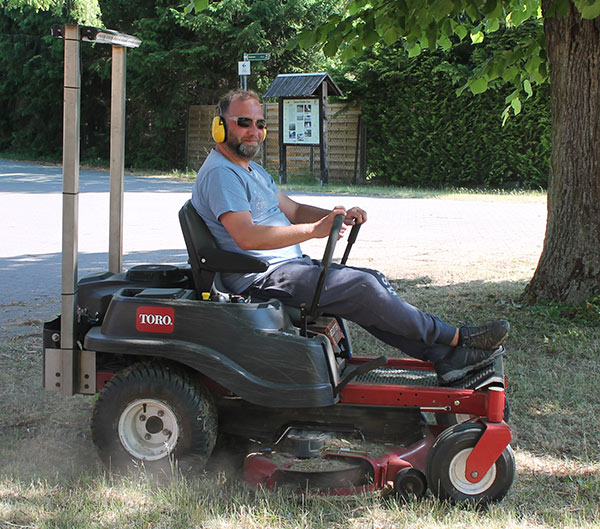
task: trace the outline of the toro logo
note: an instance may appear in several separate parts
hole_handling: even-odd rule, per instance
[[[137,308],[136,323],[136,330],[140,332],[165,333],[172,333],[174,330],[174,309],[167,307],[159,307],[141,306]]]

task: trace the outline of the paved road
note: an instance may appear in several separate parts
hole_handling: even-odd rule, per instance
[[[519,276],[527,277],[535,265],[541,249],[546,217],[545,203],[537,202],[497,201],[499,202],[330,196],[324,195],[294,195],[295,199],[326,207],[359,205],[369,212],[369,221],[364,227],[352,254],[352,263],[377,268],[394,277],[431,277],[434,281],[449,282],[464,280],[466,272],[472,280],[493,280],[509,267]],[[30,332],[39,332],[39,323],[59,312],[60,286],[61,217],[61,167],[0,160],[0,221],[3,228],[0,249],[0,338]],[[128,176],[125,180],[124,225],[124,262],[126,268],[141,263],[180,263],[188,260],[176,213],[190,195],[192,184],[168,179]],[[81,171],[80,182],[79,250],[79,276],[106,269],[108,241],[108,174],[95,171]],[[305,252],[320,257],[323,241],[313,241],[302,246]],[[343,246],[339,245],[336,255],[343,251]]]

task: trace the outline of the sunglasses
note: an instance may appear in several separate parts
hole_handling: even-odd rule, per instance
[[[262,130],[266,128],[266,119],[258,119],[254,120],[248,117],[243,117],[229,116],[225,118],[228,120],[235,120],[238,126],[244,128],[251,128],[253,121],[258,129]]]

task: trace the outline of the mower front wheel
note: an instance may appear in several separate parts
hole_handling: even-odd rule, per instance
[[[162,364],[144,363],[135,365],[114,376],[103,389],[94,407],[91,426],[93,439],[103,463],[111,470],[118,472],[126,472],[142,467],[152,475],[171,475],[175,469],[184,473],[203,468],[215,445],[217,432],[217,412],[211,395],[201,383],[190,378],[181,371]]]
[[[509,444],[504,450],[500,456],[479,482],[473,483],[467,480],[465,472],[467,459],[485,430],[485,426],[479,423],[463,423],[449,428],[442,433],[434,443],[429,452],[426,469],[428,484],[434,495],[441,499],[457,502],[466,502],[483,505],[500,500],[505,496],[512,484],[515,472],[515,461],[513,452]]]

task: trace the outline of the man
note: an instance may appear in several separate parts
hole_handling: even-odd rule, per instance
[[[356,206],[347,210],[342,206],[337,206],[331,211],[296,202],[278,189],[270,175],[259,165],[251,160],[258,152],[266,134],[266,123],[258,96],[255,92],[238,90],[227,94],[219,103],[213,129],[217,144],[200,169],[192,194],[192,202],[222,249],[253,255],[269,262],[269,268],[262,274],[224,274],[223,281],[232,292],[243,294],[250,291],[265,298],[278,298],[291,305],[310,304],[320,270],[320,264],[301,254],[299,243],[315,238],[324,238],[329,235],[334,218],[340,213],[345,215],[345,225],[367,222],[367,213]],[[503,350],[500,346],[508,335],[509,325],[504,321],[489,322],[479,327],[455,327],[444,322],[436,316],[422,312],[399,298],[382,274],[374,270],[344,266],[333,263],[329,269],[319,304],[321,310],[355,322],[383,341],[416,358],[433,362],[440,382],[444,384],[452,383],[491,363]]]

